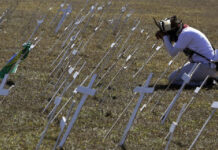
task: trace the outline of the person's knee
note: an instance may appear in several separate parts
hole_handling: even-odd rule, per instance
[[[178,75],[178,71],[175,71],[173,72],[169,75],[168,80],[170,83],[174,81],[177,81],[179,76]]]

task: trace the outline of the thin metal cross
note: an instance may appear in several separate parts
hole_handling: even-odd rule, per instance
[[[48,129],[50,124],[51,124],[51,120],[53,117],[57,108],[61,102],[62,98],[60,97],[56,97],[55,102],[54,101],[55,106],[53,110],[52,111],[51,115],[47,124],[43,132],[42,131],[42,135],[41,135],[39,143],[37,145],[36,150],[39,150],[41,144],[43,140]]]
[[[57,33],[61,27],[67,15],[72,12],[72,7],[70,4],[67,9],[61,9],[61,10],[63,13],[61,20],[59,22],[57,27],[56,28],[55,32]]]
[[[58,137],[55,144],[53,148],[53,150],[56,150],[57,145],[62,134],[66,125],[66,121],[68,120],[64,117],[62,117],[60,124],[60,129],[61,129],[59,133]]]
[[[61,94],[61,98],[63,96],[66,91],[70,88],[77,78],[81,71],[84,67],[86,63],[85,61],[84,63],[78,72],[76,71],[73,76],[73,80],[66,86]],[[55,119],[63,110],[69,102],[71,99],[71,97],[62,107],[55,116],[52,120],[51,122],[53,122]]]
[[[89,95],[94,96],[96,92],[96,90],[95,89],[91,89],[92,85],[93,85],[95,80],[97,76],[97,74],[94,74],[91,79],[90,83],[89,83],[88,87],[79,86],[76,91],[84,94],[78,105],[78,106],[73,116],[67,129],[60,142],[58,146],[61,148],[62,148],[66,141],[68,136],[69,136],[71,129],[72,129],[75,122],[76,121],[81,109],[84,104],[86,100]]]
[[[168,137],[169,136],[170,136],[167,143],[166,148],[165,146],[165,150],[168,150],[168,148],[173,137],[173,135],[177,125],[178,125],[180,120],[181,120],[182,115],[184,112],[186,105],[187,104],[184,104],[180,112],[176,121],[175,123],[174,121],[171,125],[169,132],[165,138],[166,140]]]
[[[188,150],[191,150],[192,149],[194,145],[197,141],[203,131],[210,120],[218,108],[218,102],[213,102],[211,106],[212,110],[213,109],[210,115],[206,121],[205,122],[201,129],[198,133],[198,134],[190,146]]]
[[[183,90],[186,85],[187,84],[189,83],[192,77],[192,76],[198,68],[200,64],[201,63],[195,63],[194,65],[188,74],[184,73],[182,77],[183,81],[183,83],[176,95],[166,110],[164,114],[161,118],[161,124],[165,124],[164,123],[168,116],[171,110],[179,97]]]
[[[155,82],[153,87],[155,88],[156,87],[158,83],[163,77],[167,72],[172,64],[179,55],[177,55],[170,61],[169,61],[168,65],[164,71],[163,71],[159,77]],[[141,113],[144,109],[145,108],[146,108],[151,101],[157,94],[157,92],[154,92],[149,98],[148,102],[141,107],[140,109]]]
[[[209,77],[209,75],[208,75],[201,84],[200,87],[196,87],[196,88],[192,97],[188,103],[184,111],[184,113],[193,102],[196,97],[202,88],[205,84]]]
[[[44,21],[45,17],[46,19],[46,14],[41,20],[37,20],[37,25],[33,32],[29,38],[28,41],[30,41],[34,35],[38,30],[40,26]]]
[[[143,99],[144,99],[144,95],[148,93],[152,93],[154,90],[154,88],[150,88],[148,87],[151,79],[152,77],[152,73],[151,73],[148,78],[143,87],[136,87],[134,90],[134,92],[140,93],[140,96],[138,101],[133,112],[127,125],[124,132],[121,140],[119,144],[119,146],[124,147],[124,144],[127,137],[129,131],[137,114],[139,108]]]

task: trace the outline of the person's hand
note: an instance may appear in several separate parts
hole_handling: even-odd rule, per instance
[[[157,31],[155,35],[157,39],[163,39],[163,36],[166,35],[163,31]]]

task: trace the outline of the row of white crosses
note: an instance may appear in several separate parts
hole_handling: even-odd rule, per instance
[[[86,63],[87,62],[84,62],[80,69],[78,70],[80,71],[75,71],[74,73],[75,68],[76,68],[77,63],[73,66],[75,67],[71,67],[69,68],[67,78],[64,79],[64,80],[57,90],[53,95],[50,101],[48,102],[43,111],[44,112],[46,111],[56,95],[58,94],[60,90],[64,85],[67,81],[70,76],[70,74],[71,76],[74,71],[73,77],[73,80],[66,86],[62,92],[61,97],[65,94],[65,93],[72,85],[73,84],[80,73],[81,71],[84,67]]]
[[[159,82],[164,76],[170,68],[170,67],[177,58],[179,55],[175,56],[172,60],[170,60],[166,68],[165,69],[158,78],[155,82],[153,86],[155,88]],[[151,101],[157,94],[157,92],[154,92],[149,98],[147,103],[143,105],[140,109],[141,113],[144,109],[145,108],[146,108]]]
[[[127,38],[124,42],[121,48],[118,52],[117,57],[115,61],[106,71],[100,78],[96,85],[99,84],[102,79],[105,78],[105,77],[109,72],[110,74],[111,68],[112,70],[121,58],[121,56],[122,56],[129,50],[129,46],[124,52],[124,47],[126,46],[127,42],[129,39],[129,37],[127,37]],[[118,71],[110,81],[110,83],[108,83],[108,85],[104,88],[103,93],[105,92],[115,79],[123,69],[127,69],[127,68],[130,64],[127,65],[127,64],[138,50],[139,50],[138,45],[136,45],[136,47],[132,53],[127,56],[125,61],[121,67]],[[139,20],[136,25],[131,29],[131,33],[134,32],[137,28],[140,22]]]
[[[89,95],[94,96],[96,91],[97,90],[91,89],[97,76],[95,73],[92,78],[88,86],[89,87],[78,86],[77,91],[78,92],[84,94],[80,101],[76,110],[66,130],[66,131],[63,136],[59,143],[58,147],[62,148],[67,139],[74,124],[77,119],[80,112],[86,100]],[[40,147],[45,136],[49,126],[51,123],[56,110],[60,103],[61,103],[62,97],[56,97],[55,104],[54,102],[55,106],[54,109],[52,111],[47,124],[44,130],[41,135],[39,143],[37,145],[36,150],[38,150]],[[59,140],[64,130],[64,126],[67,124],[64,122],[68,121],[64,119],[63,120],[61,124],[61,130],[57,140]],[[58,141],[57,141],[54,148],[56,148]]]
[[[116,59],[115,61],[107,70],[101,77],[100,75],[100,78],[98,82],[95,84],[97,85],[99,84],[102,79],[103,81],[103,79],[111,70],[112,69],[113,69],[120,59],[122,55],[123,56],[127,51],[128,50],[130,49],[128,47],[124,52],[123,50],[127,43],[127,41],[125,40],[120,50],[119,50],[117,58],[114,59]],[[101,68],[103,68],[98,72],[102,72],[102,69],[104,69],[104,66],[107,65],[107,61],[108,62],[110,58],[108,57],[106,61],[104,61],[104,63]],[[135,31],[138,26],[140,22],[139,20],[138,23],[130,30],[133,32]],[[130,59],[132,55],[126,60],[129,61],[129,59]]]
[[[71,36],[73,33],[84,20],[89,16],[88,21],[89,23],[91,15],[93,14],[96,7],[97,7],[97,2],[96,5],[92,5],[89,12],[84,16],[81,17],[81,19],[75,22],[73,28],[69,33],[66,38],[63,42],[62,45],[62,49],[64,47],[68,40]]]
[[[90,40],[96,33],[102,25],[102,23],[100,23],[99,26],[96,27],[93,34],[92,35],[91,34],[89,38],[83,46],[81,51],[82,53]],[[54,72],[55,69],[58,68],[58,67],[66,56],[66,55],[64,55],[61,60],[52,72]],[[79,33],[80,35],[80,30],[79,32],[77,32],[76,36],[74,36],[70,39],[72,40],[73,38],[74,42],[77,37]],[[55,61],[59,60],[58,59],[61,55],[64,50],[61,52],[61,53],[55,60],[52,64],[52,66],[55,62]],[[91,12],[94,10],[95,6],[92,6],[91,9],[90,13]],[[68,51],[66,51],[65,54],[67,54]],[[66,50],[66,47],[65,48]]]
[[[62,57],[62,61],[63,60],[67,55],[63,56],[65,57]],[[56,68],[51,72],[54,72],[57,67],[56,66]],[[93,5],[91,9],[92,9],[93,12],[94,7],[93,9]],[[96,29],[97,30],[99,27],[96,28]],[[56,65],[58,66],[60,64]],[[64,53],[66,54],[66,52]],[[71,47],[72,47],[72,46],[71,45]],[[60,63],[60,62],[59,61],[59,63]],[[56,93],[57,93],[57,92],[56,91]],[[54,99],[54,96],[53,97]],[[48,106],[48,105],[47,104],[47,106]],[[47,107],[46,106],[46,108],[47,108]]]
[[[52,113],[50,113],[51,114],[49,118],[52,118],[53,117],[52,114],[53,114],[55,107],[54,107],[53,111],[51,111]],[[115,43],[112,44],[111,48],[109,51],[113,48],[114,45],[115,45]],[[63,139],[65,143],[66,138],[65,140],[63,138],[61,141],[63,143]],[[90,76],[95,72],[95,70],[90,74]],[[63,128],[61,129],[61,132],[63,132]],[[58,140],[55,145],[56,148]],[[61,143],[59,144],[59,147],[61,147]],[[75,117],[74,118],[73,120],[75,122]],[[79,89],[76,89],[77,92]],[[99,64],[101,64],[101,60]],[[69,126],[67,130],[69,130]],[[60,138],[60,134],[58,139]],[[54,121],[55,117],[53,118]],[[67,134],[69,134],[69,131],[68,132]],[[98,67],[98,64],[96,68]],[[62,111],[62,109],[59,112]],[[64,137],[67,137],[64,135]],[[120,39],[118,38],[118,40]],[[81,107],[81,105],[79,105]],[[78,111],[76,111],[77,113]],[[59,114],[59,113],[56,116]],[[51,120],[52,123],[52,120]],[[106,53],[107,54],[107,53]],[[104,58],[104,57],[103,57]],[[85,81],[85,80],[84,80]],[[65,106],[65,105],[64,106]],[[72,108],[72,107],[71,107]],[[78,109],[77,109],[78,110]],[[74,115],[75,116],[75,115]],[[72,126],[72,125],[71,125]],[[72,127],[71,128],[72,128]],[[63,145],[63,144],[62,144]]]
[[[66,27],[60,36],[55,42],[51,48],[50,47],[49,53],[52,52],[55,47],[58,43],[59,41],[60,43],[61,38],[62,38],[70,31],[68,31],[74,23],[74,25],[77,25],[76,21],[77,22],[78,22],[79,25],[81,22],[78,18],[79,18],[80,13],[86,8],[88,1],[87,2],[84,8],[82,9],[81,10],[79,14],[77,16],[75,20],[73,19],[70,24]],[[54,18],[50,23],[51,25],[53,23],[57,16],[60,12],[60,11],[64,6],[66,2],[66,0],[64,4],[63,2],[60,7],[61,7]],[[52,63],[51,67],[53,65]]]
[[[100,61],[98,65],[97,63],[97,65],[93,71],[90,75],[92,75],[101,63],[103,61]],[[115,43],[112,43],[111,45],[111,49],[108,50],[110,51],[115,45]],[[61,109],[59,112],[60,112],[64,109],[62,109],[65,105],[66,106],[65,104]],[[104,60],[104,57],[101,59]],[[56,116],[59,114],[58,112]],[[106,55],[104,56],[107,56],[107,52]],[[69,102],[65,103],[67,104]],[[119,41],[119,38],[118,39]],[[87,78],[86,77],[86,79],[87,79]],[[85,80],[84,79],[84,81],[85,81]],[[70,99],[69,98],[69,100],[70,100]],[[55,117],[54,118],[55,120]]]
[[[90,41],[88,40],[86,43],[86,45],[85,43],[81,51],[83,51],[88,42]],[[99,26],[95,28],[95,31],[97,31],[101,25],[101,23]],[[91,39],[92,35],[93,37],[95,33],[93,33],[90,37],[89,39],[90,39]],[[92,13],[93,9],[94,5],[93,7],[92,5],[91,11]],[[54,70],[59,66],[57,65],[53,71],[52,72],[54,72]],[[108,2],[108,6],[109,5],[112,3]],[[57,60],[56,58],[55,62]],[[57,58],[59,58],[58,56]],[[53,62],[52,64],[54,64]],[[60,56],[60,55],[59,54],[59,56]]]
[[[72,42],[73,36],[71,38],[71,36],[73,33],[78,27],[86,18],[90,13],[94,11],[95,7],[95,6],[92,5],[89,12],[84,16],[81,16],[81,18],[79,18],[80,15],[85,9],[86,8],[89,1],[87,0],[86,4],[85,5],[78,14],[75,20],[73,19],[69,25],[65,28],[63,33],[61,34],[59,39],[55,42],[50,50],[50,52],[51,52],[60,40],[62,38],[67,34],[67,36],[65,40],[64,40],[62,44],[62,48],[64,47],[68,40],[69,39],[71,39]],[[62,5],[64,5],[63,3]]]
[[[51,117],[49,117],[50,119],[54,116],[53,115],[55,111],[53,110],[56,110],[56,105],[51,112],[49,116]],[[97,67],[98,69],[98,67],[101,63],[102,61],[100,61],[98,65],[97,63],[97,65],[93,71],[90,75],[91,76],[95,71]],[[114,47],[116,43],[112,43],[111,47],[112,48],[108,50],[111,51],[109,50],[113,49],[113,47]],[[108,53],[107,52],[105,56],[107,56]],[[105,57],[103,57],[102,60],[104,60]],[[61,131],[62,133],[63,131],[63,127]],[[59,146],[61,147],[61,142]],[[77,91],[79,90],[78,88]],[[52,122],[51,120],[49,121]],[[118,39],[119,41],[119,38]],[[69,133],[68,132],[68,134],[69,134]],[[63,141],[63,140],[62,139],[62,141]],[[57,144],[56,143],[56,145],[57,145]],[[55,145],[55,147],[56,147],[56,146]]]
[[[151,73],[145,85],[145,87],[138,87],[133,91],[135,92],[139,92],[140,94],[140,98],[131,117],[127,126],[125,130],[122,138],[119,144],[120,146],[124,146],[125,140],[127,136],[128,132],[132,125],[134,119],[137,113],[140,106],[142,100],[144,96],[144,93],[152,93],[154,89],[155,88],[148,88],[148,85],[151,79],[152,75]],[[78,92],[82,92],[86,94],[82,99],[79,104],[75,113],[65,133],[58,146],[62,148],[65,142],[73,126],[82,107],[85,102],[87,95],[94,95],[95,91],[93,90],[87,89],[83,87],[79,87],[75,90]],[[66,124],[67,119],[65,119],[63,118],[61,122],[61,131],[58,137],[58,139],[54,147],[54,149],[55,149],[60,138],[64,130],[64,127]],[[49,121],[50,123],[55,119],[54,114],[57,108],[60,103],[56,102],[55,101],[55,106],[51,112],[49,116]],[[92,72],[88,77],[92,76],[92,74],[96,72],[97,68],[101,65],[102,61],[106,58],[108,53],[106,53],[105,57],[103,57]],[[145,63],[142,68],[153,58],[156,53],[156,52],[152,54]],[[131,56],[130,54],[127,58],[127,60],[129,60],[136,50],[135,50]],[[70,110],[72,110],[72,108],[75,103],[75,101],[73,101],[72,106],[71,104]],[[57,101],[59,98],[59,102],[61,100],[62,96],[58,97],[56,97]],[[161,47],[162,46],[159,46],[155,49],[158,51]],[[115,43],[112,43],[111,45],[111,49],[113,48]],[[93,78],[96,78],[96,75],[94,75],[91,82],[94,80]],[[169,67],[171,65],[172,61],[169,63]],[[174,131],[172,126],[171,132],[172,131]],[[61,58],[64,58],[68,55],[64,55],[66,56]],[[83,81],[85,81],[89,78],[87,78]],[[139,73],[141,69],[140,67],[139,71]],[[118,57],[120,56],[122,55],[118,55]],[[119,41],[119,36],[118,39]],[[137,72],[136,75],[138,74]],[[159,79],[160,80],[161,76]],[[178,118],[177,121],[178,123]]]
[[[133,101],[135,97],[135,93],[130,101],[123,110],[120,114],[119,116],[112,126],[109,130],[104,137],[105,140],[111,132],[112,130],[124,114],[126,112],[130,105]],[[167,71],[168,69],[165,71],[166,72],[162,74],[159,78],[159,80],[158,78],[153,87],[154,89],[155,87],[157,84],[157,83],[163,76]],[[170,66],[173,62],[175,59],[175,58],[169,62],[168,65]],[[142,108],[143,110],[146,105],[147,107],[147,104],[144,104],[140,110],[141,112],[142,110]],[[158,46],[156,47],[157,51],[162,47],[160,46]],[[152,47],[153,50],[156,45],[155,43]],[[148,35],[146,39],[146,42],[147,40],[150,36]],[[150,97],[153,97],[154,93],[153,95]],[[151,60],[151,59],[152,58],[148,59]]]

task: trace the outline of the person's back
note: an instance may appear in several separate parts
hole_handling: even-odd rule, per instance
[[[202,55],[211,60],[214,58],[215,52],[211,44],[207,38],[203,33],[198,30],[191,27],[187,27],[183,29],[178,38],[178,40],[176,44],[177,46],[177,48],[183,49],[188,48]],[[192,59],[194,62],[209,63],[206,59],[196,54],[195,53],[192,57]]]

